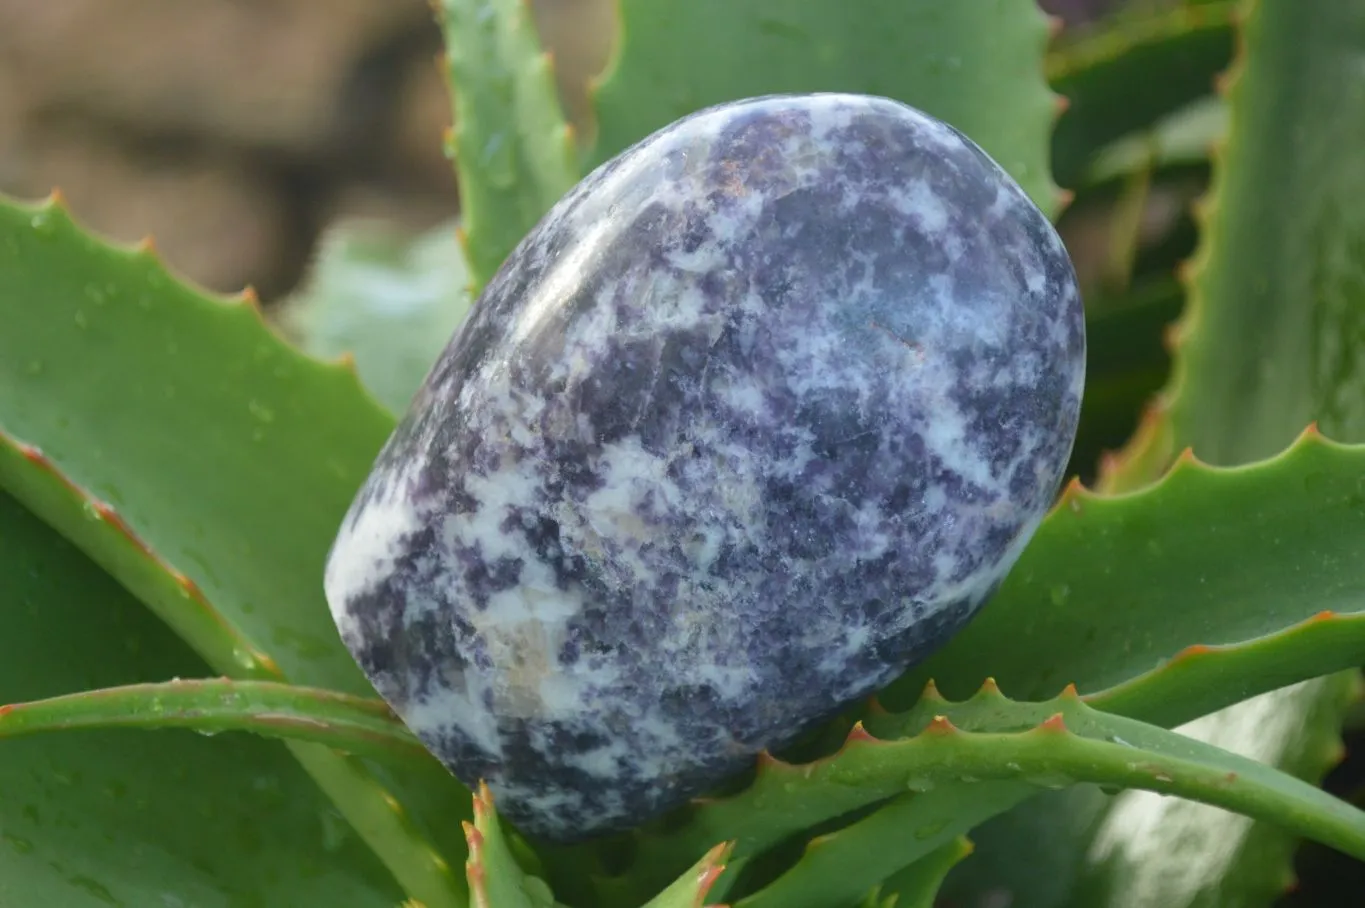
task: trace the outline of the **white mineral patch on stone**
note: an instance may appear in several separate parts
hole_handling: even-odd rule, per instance
[[[344,638],[358,632],[347,604],[351,598],[371,591],[393,572],[395,560],[404,552],[403,540],[422,527],[424,518],[410,498],[411,483],[422,468],[420,463],[412,463],[394,473],[373,480],[372,497],[367,506],[349,517],[330,552],[324,576],[324,591],[339,631]]]

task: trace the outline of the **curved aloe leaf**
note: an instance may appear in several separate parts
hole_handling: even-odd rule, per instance
[[[1211,152],[1224,138],[1227,130],[1228,114],[1226,105],[1220,97],[1209,95],[1191,103],[1152,124],[1151,129],[1126,136],[1097,151],[1085,174],[1086,182],[1098,183],[1122,176],[1142,167],[1161,168],[1197,164],[1207,161]]]
[[[339,908],[391,908],[402,896],[385,869],[279,744],[245,735],[211,739],[176,729],[156,736],[127,730],[93,729],[0,741],[0,905],[76,908],[165,905],[327,905]],[[204,674],[205,663],[93,563],[5,493],[0,495],[0,701],[39,700],[84,689]]]
[[[1365,662],[1356,622],[1326,622],[1318,639],[1351,640],[1309,650],[1291,635],[1263,641],[1327,610],[1346,617],[1365,612],[1365,567],[1358,555],[1365,547],[1365,446],[1340,445],[1310,431],[1278,457],[1245,467],[1217,469],[1185,456],[1158,484],[1130,495],[1102,496],[1073,484],[1044,522],[998,594],[957,638],[883,694],[887,704],[904,704],[930,677],[949,695],[962,696],[991,675],[1020,698],[1044,698],[1072,681],[1087,695],[1137,718],[1176,722],[1194,719],[1172,695],[1203,711],[1224,707],[1256,693]],[[1190,646],[1210,647],[1210,667],[1182,684],[1173,657]]]
[[[36,450],[70,482],[117,514],[128,530],[201,593],[192,604],[182,595],[147,602],[174,626],[188,608],[212,610],[225,630],[248,640],[267,671],[301,683],[369,696],[373,690],[339,641],[320,588],[324,557],[351,498],[393,425],[393,419],[362,391],[352,371],[306,358],[268,330],[249,298],[220,302],[172,278],[147,245],[131,251],[110,246],[80,231],[56,199],[34,206],[0,203],[0,407],[0,430]],[[192,641],[216,667],[230,661],[205,638]],[[234,674],[247,666],[235,661],[221,669]]]
[[[676,881],[661,893],[646,904],[644,908],[700,908],[713,905],[707,898],[717,881],[726,869],[726,865],[733,847],[731,843],[722,843],[709,851]]]
[[[1161,798],[1142,792],[1123,792],[1112,799],[1088,841],[1085,863],[1077,880],[1073,908],[1112,904],[1120,907],[1138,892],[1170,908],[1195,908],[1215,899],[1227,903],[1270,905],[1293,884],[1292,866],[1298,840],[1282,828],[1197,804]],[[1181,733],[1238,752],[1316,785],[1343,754],[1339,730],[1346,708],[1360,696],[1357,673],[1340,673],[1266,694],[1182,726]]]
[[[519,865],[501,829],[501,823],[493,803],[492,795],[486,785],[480,785],[473,798],[473,822],[463,822],[463,828],[468,844],[468,859],[466,863],[466,873],[473,908],[552,908],[557,904],[548,886],[539,878],[526,873]]]
[[[1062,42],[1047,55],[1047,75],[1051,86],[1070,101],[1057,124],[1052,147],[1056,177],[1063,186],[1077,187],[1094,156],[1107,144],[1131,133],[1145,131],[1150,124],[1213,90],[1215,77],[1230,63],[1234,48],[1233,22],[1241,0],[1217,0],[1197,5],[1166,4],[1133,10]]]
[[[471,306],[468,273],[453,223],[442,224],[411,240],[373,225],[344,223],[328,230],[305,289],[289,300],[278,318],[283,328],[308,354],[324,359],[352,355],[361,381],[390,410],[398,414],[406,410],[414,393]]]
[[[1044,211],[1055,212],[1059,197],[1048,168],[1048,136],[1056,104],[1043,79],[1043,55],[1048,38],[1048,23],[1032,0],[1005,0],[993,4],[943,3],[938,0],[866,0],[851,7],[845,0],[753,0],[739,5],[726,0],[620,0],[620,40],[603,79],[593,94],[598,133],[588,164],[595,167],[661,127],[699,109],[722,102],[771,93],[841,91],[887,96],[914,105],[964,131],[1002,164]],[[696,49],[707,49],[702,63]]]
[[[1090,709],[1072,689],[1055,700],[1026,704],[1006,699],[992,681],[963,703],[949,703],[931,686],[913,709],[901,714],[873,714],[855,728],[838,754],[799,766],[764,757],[753,785],[731,798],[701,802],[681,827],[642,837],[631,877],[647,888],[679,855],[723,831],[736,839],[735,856],[751,854],[814,825],[869,805],[882,804],[876,813],[819,841],[818,850],[773,884],[772,904],[817,906],[839,900],[852,903],[872,884],[910,865],[967,830],[1041,790],[1087,782],[1175,795],[1267,820],[1357,856],[1365,856],[1365,813],[1309,784],[1260,763],[1155,726]],[[836,865],[845,870],[834,878],[811,869]]]
[[[1073,448],[1069,474],[1091,475],[1104,452],[1119,446],[1129,436],[1146,400],[1161,386],[1169,370],[1169,359],[1161,340],[1165,327],[1179,314],[1183,300],[1182,288],[1173,277],[1147,278],[1122,292],[1087,299],[1087,350],[1086,377],[1081,421]]]
[[[78,230],[56,200],[34,206],[0,203],[0,422],[0,484],[67,536],[178,632],[220,673],[239,678],[282,680],[370,697],[373,690],[339,641],[320,588],[323,561],[342,516],[393,420],[361,390],[353,372],[311,360],[268,331],[249,299],[222,303],[173,279],[145,245],[133,251],[110,247]],[[388,774],[383,787],[361,762],[313,745],[290,743],[290,749],[410,890],[432,907],[464,904],[464,885],[423,836],[451,856],[465,849],[450,826],[467,808],[467,794],[448,774]]]
[[[1365,139],[1365,81],[1357,64],[1365,45],[1365,7],[1336,3],[1311,9],[1285,0],[1255,0],[1245,4],[1238,61],[1224,83],[1228,121],[1225,147],[1214,157],[1213,186],[1201,210],[1201,245],[1185,274],[1190,302],[1173,338],[1173,372],[1168,385],[1123,453],[1107,462],[1101,484],[1107,490],[1135,489],[1153,481],[1184,446],[1213,463],[1240,464],[1275,452],[1312,419],[1336,438],[1365,440],[1362,373],[1355,365],[1365,340],[1364,215],[1348,201],[1365,190],[1365,176],[1358,150]],[[1035,827],[1084,818],[1105,847],[1069,869],[1051,867],[1052,881],[1091,881],[1078,900],[1085,905],[1117,906],[1158,879],[1165,885],[1146,894],[1162,904],[1204,903],[1191,879],[1191,848],[1146,831],[1149,827],[1093,806],[1072,800],[1072,817],[1047,804],[1053,818],[1036,817]],[[1180,841],[1219,841],[1220,862],[1196,869],[1209,884],[1265,906],[1288,875],[1293,838],[1267,825],[1229,831],[1223,817],[1197,812],[1184,816]],[[1292,520],[1262,538],[1280,552],[1280,569],[1308,582],[1279,589],[1280,602],[1300,605],[1299,621],[1359,598],[1347,573],[1359,556],[1334,563],[1331,547],[1320,554],[1313,544],[1319,533],[1295,536],[1302,524]],[[1251,730],[1307,716],[1295,735],[1315,741],[1335,738],[1341,708],[1331,703],[1334,687],[1302,687],[1270,717],[1261,699],[1227,709],[1217,722]],[[1287,644],[1315,635],[1324,649],[1319,671],[1344,668],[1360,660],[1333,662],[1344,632],[1355,633],[1353,615],[1302,625],[1297,636],[1281,635],[1256,656],[1267,681],[1246,686],[1244,696],[1294,679]],[[1287,490],[1323,509],[1321,530],[1343,512],[1335,502],[1365,501],[1361,483],[1322,486],[1312,472]],[[1251,664],[1229,665],[1239,654],[1216,648],[1210,652],[1196,649],[1170,667],[1211,670],[1220,662],[1232,671],[1255,671]],[[1292,749],[1266,756],[1290,769],[1296,759]],[[1199,692],[1199,671],[1191,671],[1180,689]],[[1319,755],[1306,764],[1310,779],[1326,765]],[[1203,546],[1210,551],[1229,541],[1210,533]],[[1028,880],[1032,873],[1015,863],[1016,879]],[[1231,568],[1249,580],[1247,560]],[[1159,573],[1166,564],[1148,560],[1148,568]],[[1252,658],[1251,647],[1237,646],[1241,657]],[[1109,899],[1102,881],[1114,880]],[[1125,708],[1121,689],[1113,705]],[[1143,871],[1133,870],[1140,853]]]
[[[900,864],[890,844],[920,835],[917,827],[905,825],[916,821],[915,793],[903,794],[870,817],[834,833],[810,841],[796,866],[764,889],[735,903],[735,908],[819,908],[848,904],[851,891],[855,893],[870,880],[880,880],[887,876],[887,867]],[[972,847],[966,837],[961,836],[919,858],[894,875],[896,880],[879,887],[879,891],[893,888],[892,904],[934,908],[935,898],[943,880],[952,867],[971,853]]]
[[[1315,419],[1330,436],[1365,441],[1365,371],[1358,366],[1365,344],[1365,209],[1352,201],[1365,195],[1365,173],[1358,150],[1365,145],[1365,79],[1356,63],[1365,51],[1365,7],[1355,3],[1326,4],[1307,15],[1294,0],[1256,0],[1249,4],[1243,36],[1245,51],[1225,82],[1229,121],[1226,145],[1215,160],[1213,186],[1202,208],[1203,238],[1186,277],[1191,287],[1190,303],[1176,330],[1173,374],[1142,431],[1106,472],[1105,489],[1121,490],[1147,483],[1186,445],[1210,463],[1237,463],[1268,456],[1286,445],[1297,430]]]
[[[941,847],[890,878],[879,888],[878,896],[885,894],[883,904],[886,908],[935,908],[943,883],[950,872],[973,853],[974,845],[966,837],[960,837]]]
[[[471,280],[471,294],[476,297],[515,246],[579,177],[572,134],[562,112],[548,56],[541,49],[529,5],[525,0],[440,0],[435,4],[445,41],[455,122],[450,142],[459,181],[464,244]]]
[[[1200,804],[1135,791],[1109,796],[1091,786],[1079,786],[1063,792],[1047,793],[973,830],[979,850],[945,884],[944,898],[964,905],[1007,896],[1016,904],[1042,908],[1129,908],[1149,904],[1186,908],[1205,908],[1214,904],[1272,905],[1290,881],[1295,841],[1280,829]],[[1272,765],[1312,784],[1342,757],[1338,730],[1343,713],[1360,697],[1360,679],[1345,672],[1271,692],[1180,727],[1181,733]]]
[[[433,759],[416,738],[393,715],[382,701],[357,698],[351,695],[272,682],[241,681],[219,678],[147,683],[95,689],[28,702],[0,705],[0,740],[46,732],[107,728],[186,728],[208,735],[229,731],[245,731],[264,736],[322,744],[341,751],[384,758]]]

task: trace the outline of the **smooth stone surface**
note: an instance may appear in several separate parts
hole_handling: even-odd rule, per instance
[[[325,586],[340,634],[378,690],[438,757],[467,784],[488,780],[502,812],[527,832],[563,841],[638,823],[715,783],[854,699],[881,687],[947,640],[996,588],[1056,495],[1076,430],[1084,374],[1084,320],[1072,266],[1052,225],[992,160],[952,128],[895,102],[856,95],[773,96],[711,109],[674,123],[588,176],[523,240],[452,340],[362,488],[330,554]]]

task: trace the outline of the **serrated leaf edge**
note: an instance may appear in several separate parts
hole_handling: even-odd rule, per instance
[[[1245,24],[1254,15],[1261,0],[1252,0],[1234,5],[1228,12],[1228,21],[1234,28],[1235,50],[1231,64],[1215,81],[1215,92],[1224,99],[1229,119],[1223,135],[1210,147],[1211,181],[1208,190],[1191,208],[1201,239],[1192,256],[1178,266],[1175,273],[1186,294],[1185,309],[1163,334],[1164,344],[1171,357],[1171,370],[1166,384],[1144,408],[1134,435],[1119,450],[1101,454],[1096,488],[1106,492],[1121,492],[1140,488],[1159,476],[1177,453],[1172,411],[1177,406],[1188,378],[1189,365],[1185,350],[1203,318],[1205,302],[1201,281],[1222,242],[1220,233],[1212,228],[1212,215],[1216,211],[1227,179],[1226,155],[1239,113],[1237,101],[1249,62]]]
[[[758,814],[758,803],[770,814],[781,813],[781,805],[800,797],[801,786],[826,769],[846,768],[850,758],[864,751],[894,748],[900,755],[942,747],[941,762],[910,770],[898,763],[893,769],[917,779],[924,769],[937,770],[947,782],[976,782],[987,778],[1035,786],[1032,777],[1061,772],[1071,785],[1080,782],[1112,783],[1121,776],[1123,786],[1182,797],[1236,811],[1248,806],[1238,785],[1257,764],[1228,752],[1221,755],[1227,765],[1243,767],[1212,780],[1205,764],[1136,747],[1117,735],[1101,740],[1076,733],[1066,717],[1075,714],[1091,723],[1103,721],[1114,727],[1141,728],[1146,724],[1101,712],[1087,705],[1072,684],[1053,700],[1038,703],[1010,701],[991,678],[971,697],[956,704],[945,702],[931,683],[923,699],[904,713],[888,713],[856,723],[837,753],[804,763],[790,763],[766,753],[759,756],[753,781],[742,791],[725,797],[692,799],[692,809],[701,815],[718,809],[731,813]],[[637,833],[638,867],[660,874],[667,854],[678,852],[686,838],[726,824],[695,815],[673,832],[654,835]],[[953,707],[984,706],[1040,713],[1045,717],[1015,731],[980,732],[959,727],[949,715]],[[1318,830],[1294,829],[1300,835],[1333,839],[1327,844],[1365,857],[1365,814],[1333,799],[1333,806],[1349,812],[1351,825],[1333,816]],[[906,785],[897,779],[871,779],[858,788],[845,782],[838,787],[849,794],[826,818],[904,793]],[[768,847],[784,836],[800,830],[783,825],[736,844],[745,856]],[[1304,820],[1282,803],[1275,807],[1277,821],[1288,828]],[[1303,797],[1317,797],[1323,793],[1288,776],[1282,781]],[[1000,760],[999,765],[974,770],[965,748],[975,748],[975,757]],[[1063,766],[1046,772],[1025,766],[1031,756],[1041,766]],[[1067,753],[1065,748],[1084,748],[1085,756]],[[876,735],[865,726],[866,721],[881,727]],[[1144,726],[1152,733],[1160,731],[1156,726]],[[802,829],[811,823],[796,820]],[[657,881],[639,881],[645,887]]]
[[[288,740],[285,744],[409,894],[422,899],[429,908],[464,908],[467,894],[445,861],[413,824],[395,797],[361,763],[321,746]],[[71,212],[60,189],[55,187],[46,198],[34,204],[0,194],[0,202],[37,220],[57,216],[67,221],[77,236],[108,251],[155,266],[158,276],[229,312],[243,309],[252,314],[262,329],[262,340],[331,381],[349,382],[358,400],[392,423],[392,417],[361,383],[353,364],[347,366],[345,357],[331,364],[303,353],[267,322],[251,290],[234,297],[224,297],[173,271],[159,256],[152,238],[131,245],[113,242],[84,227]],[[41,450],[0,430],[0,470],[4,467],[5,453],[9,451],[36,468],[46,464],[48,491],[55,491],[90,514],[116,516],[110,507],[79,488],[42,454]],[[201,625],[197,636],[185,638],[215,669],[239,678],[283,681],[283,674],[268,654],[253,645],[226,659],[220,647],[199,648],[209,638]],[[101,533],[119,532],[124,540],[115,546],[155,569],[155,575],[168,577],[185,594],[190,590],[177,579],[183,575],[133,535],[116,529],[108,519],[101,518]],[[121,572],[104,563],[85,547],[76,546],[141,599]],[[216,622],[227,622],[200,591],[201,614],[212,614]],[[181,628],[169,618],[167,608],[148,607],[179,633]],[[27,507],[35,496],[15,493]],[[38,515],[51,524],[50,514]],[[247,639],[233,628],[239,641]]]
[[[330,690],[266,681],[221,678],[176,679],[95,689],[36,700],[0,705],[0,739],[43,733],[95,728],[190,729],[209,734],[232,731],[321,744],[346,753],[389,758],[415,759],[430,762],[433,758],[383,701]]]

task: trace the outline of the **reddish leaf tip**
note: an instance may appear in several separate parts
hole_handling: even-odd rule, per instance
[[[978,692],[978,696],[984,696],[991,697],[1003,695],[996,681],[993,677],[987,677],[982,684]]]
[[[1192,447],[1187,446],[1176,456],[1173,466],[1197,466],[1202,463],[1193,451]]]
[[[7,705],[0,705],[0,719],[2,719],[14,710],[14,704],[9,704]]]
[[[1059,712],[1054,714],[1044,721],[1038,726],[1038,731],[1051,734],[1066,734],[1068,731],[1063,714]]]
[[[866,700],[865,706],[867,713],[872,716],[878,716],[889,715],[890,711],[884,706],[877,695],[874,694]]]
[[[702,866],[697,879],[697,891],[694,905],[698,908],[704,905],[706,896],[726,869],[726,864],[735,844],[732,840],[715,845],[702,859]]]
[[[494,800],[490,789],[485,781],[481,779],[473,792],[473,806],[475,821],[479,822],[485,820],[492,812],[494,808]]]
[[[920,696],[920,700],[937,701],[944,701],[945,699],[938,688],[934,679],[930,678],[926,683]]]
[[[847,747],[855,743],[866,742],[877,743],[877,739],[868,732],[861,721],[857,721],[852,727],[846,736],[843,747]]]
[[[1077,688],[1074,682],[1067,684],[1060,693],[1059,698],[1067,700],[1079,700],[1080,696]]]
[[[936,715],[924,730],[922,734],[931,735],[951,735],[957,733],[958,729],[945,715]]]
[[[135,250],[138,254],[150,257],[156,257],[158,253],[156,241],[152,235],[148,234],[141,238],[135,245]]]
[[[65,209],[69,207],[68,201],[63,191],[58,186],[52,186],[45,201],[46,205]]]
[[[1083,500],[1090,494],[1078,476],[1073,476],[1066,484],[1052,509],[1053,512],[1068,510],[1075,514],[1081,514],[1083,510]]]

